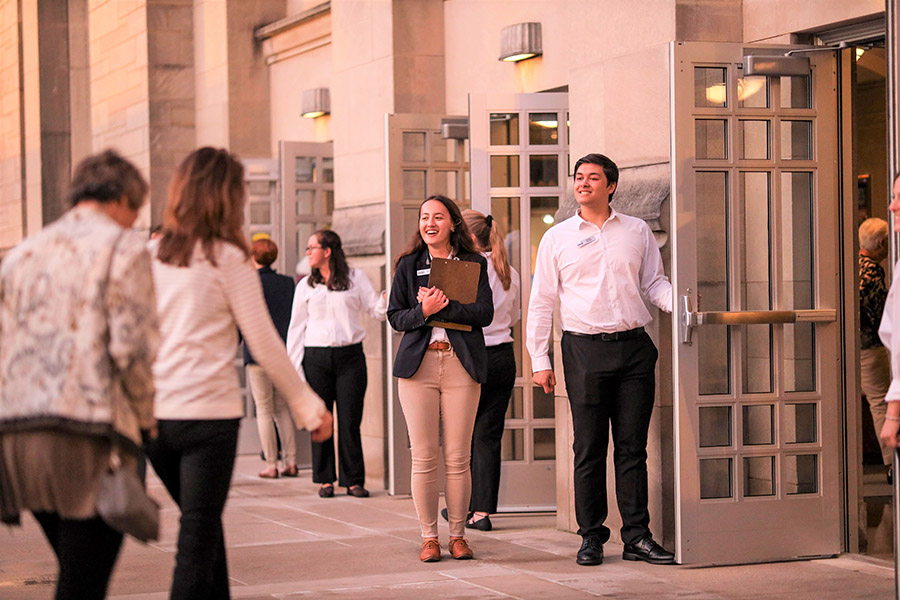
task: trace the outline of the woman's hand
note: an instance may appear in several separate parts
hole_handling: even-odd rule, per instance
[[[418,303],[422,303],[426,294],[430,288],[420,286],[418,289],[417,296],[417,301]]]
[[[427,318],[443,309],[450,301],[440,289],[432,287],[427,289],[421,301],[422,306],[423,316]]]

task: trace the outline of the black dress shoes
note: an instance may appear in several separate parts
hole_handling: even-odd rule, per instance
[[[370,493],[363,486],[359,485],[350,486],[347,490],[347,494],[359,498],[366,498],[370,496]]]
[[[600,565],[603,561],[603,545],[598,535],[587,535],[583,537],[583,541],[576,557],[576,563],[580,565],[589,566]]]
[[[474,529],[486,532],[492,531],[492,524],[488,515],[483,517],[474,521],[471,520],[472,517],[466,521],[465,527],[469,529]]]
[[[624,560],[636,561],[641,560],[653,564],[674,564],[675,560],[675,554],[668,551],[655,542],[649,534],[633,544],[625,544],[623,555]]]

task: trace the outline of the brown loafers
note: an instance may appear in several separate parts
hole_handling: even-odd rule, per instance
[[[279,477],[279,471],[275,468],[267,468],[266,470],[259,472],[258,476],[261,478],[265,478],[274,479]]]
[[[285,467],[279,474],[283,477],[298,477],[299,470],[296,464],[294,464]]]
[[[426,538],[423,543],[419,558],[423,562],[438,562],[441,558],[441,548],[437,538]]]
[[[449,543],[449,548],[452,558],[458,560],[466,560],[474,558],[474,554],[464,537],[451,537]]]

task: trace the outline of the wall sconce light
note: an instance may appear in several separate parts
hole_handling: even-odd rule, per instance
[[[501,45],[499,61],[516,62],[542,55],[541,22],[528,22],[526,23],[519,23],[505,27],[501,31]]]
[[[316,88],[303,91],[301,107],[301,116],[305,118],[316,118],[330,113],[330,94],[328,88]]]

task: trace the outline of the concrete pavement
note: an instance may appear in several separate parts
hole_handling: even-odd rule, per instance
[[[662,566],[622,561],[621,546],[607,543],[605,563],[598,567],[579,567],[573,560],[581,538],[555,529],[555,516],[497,516],[493,533],[467,532],[476,557],[473,561],[452,561],[446,551],[448,531],[443,520],[440,524],[445,560],[427,565],[417,561],[421,541],[411,499],[391,497],[379,489],[368,500],[339,495],[332,499],[320,499],[307,471],[297,479],[261,480],[255,474],[264,467],[257,457],[239,457],[225,517],[226,534],[233,598],[251,599],[352,598],[367,599],[531,599],[634,598],[710,600],[719,599],[888,599],[893,595],[893,573],[889,565],[848,556],[825,560],[731,567],[701,568]],[[173,564],[178,512],[157,479],[151,478],[150,492],[163,503],[162,540],[146,546],[127,539],[112,579],[109,598],[135,600],[167,599]],[[0,532],[0,598],[33,599],[52,597],[56,561],[35,522],[27,515],[23,527]]]

